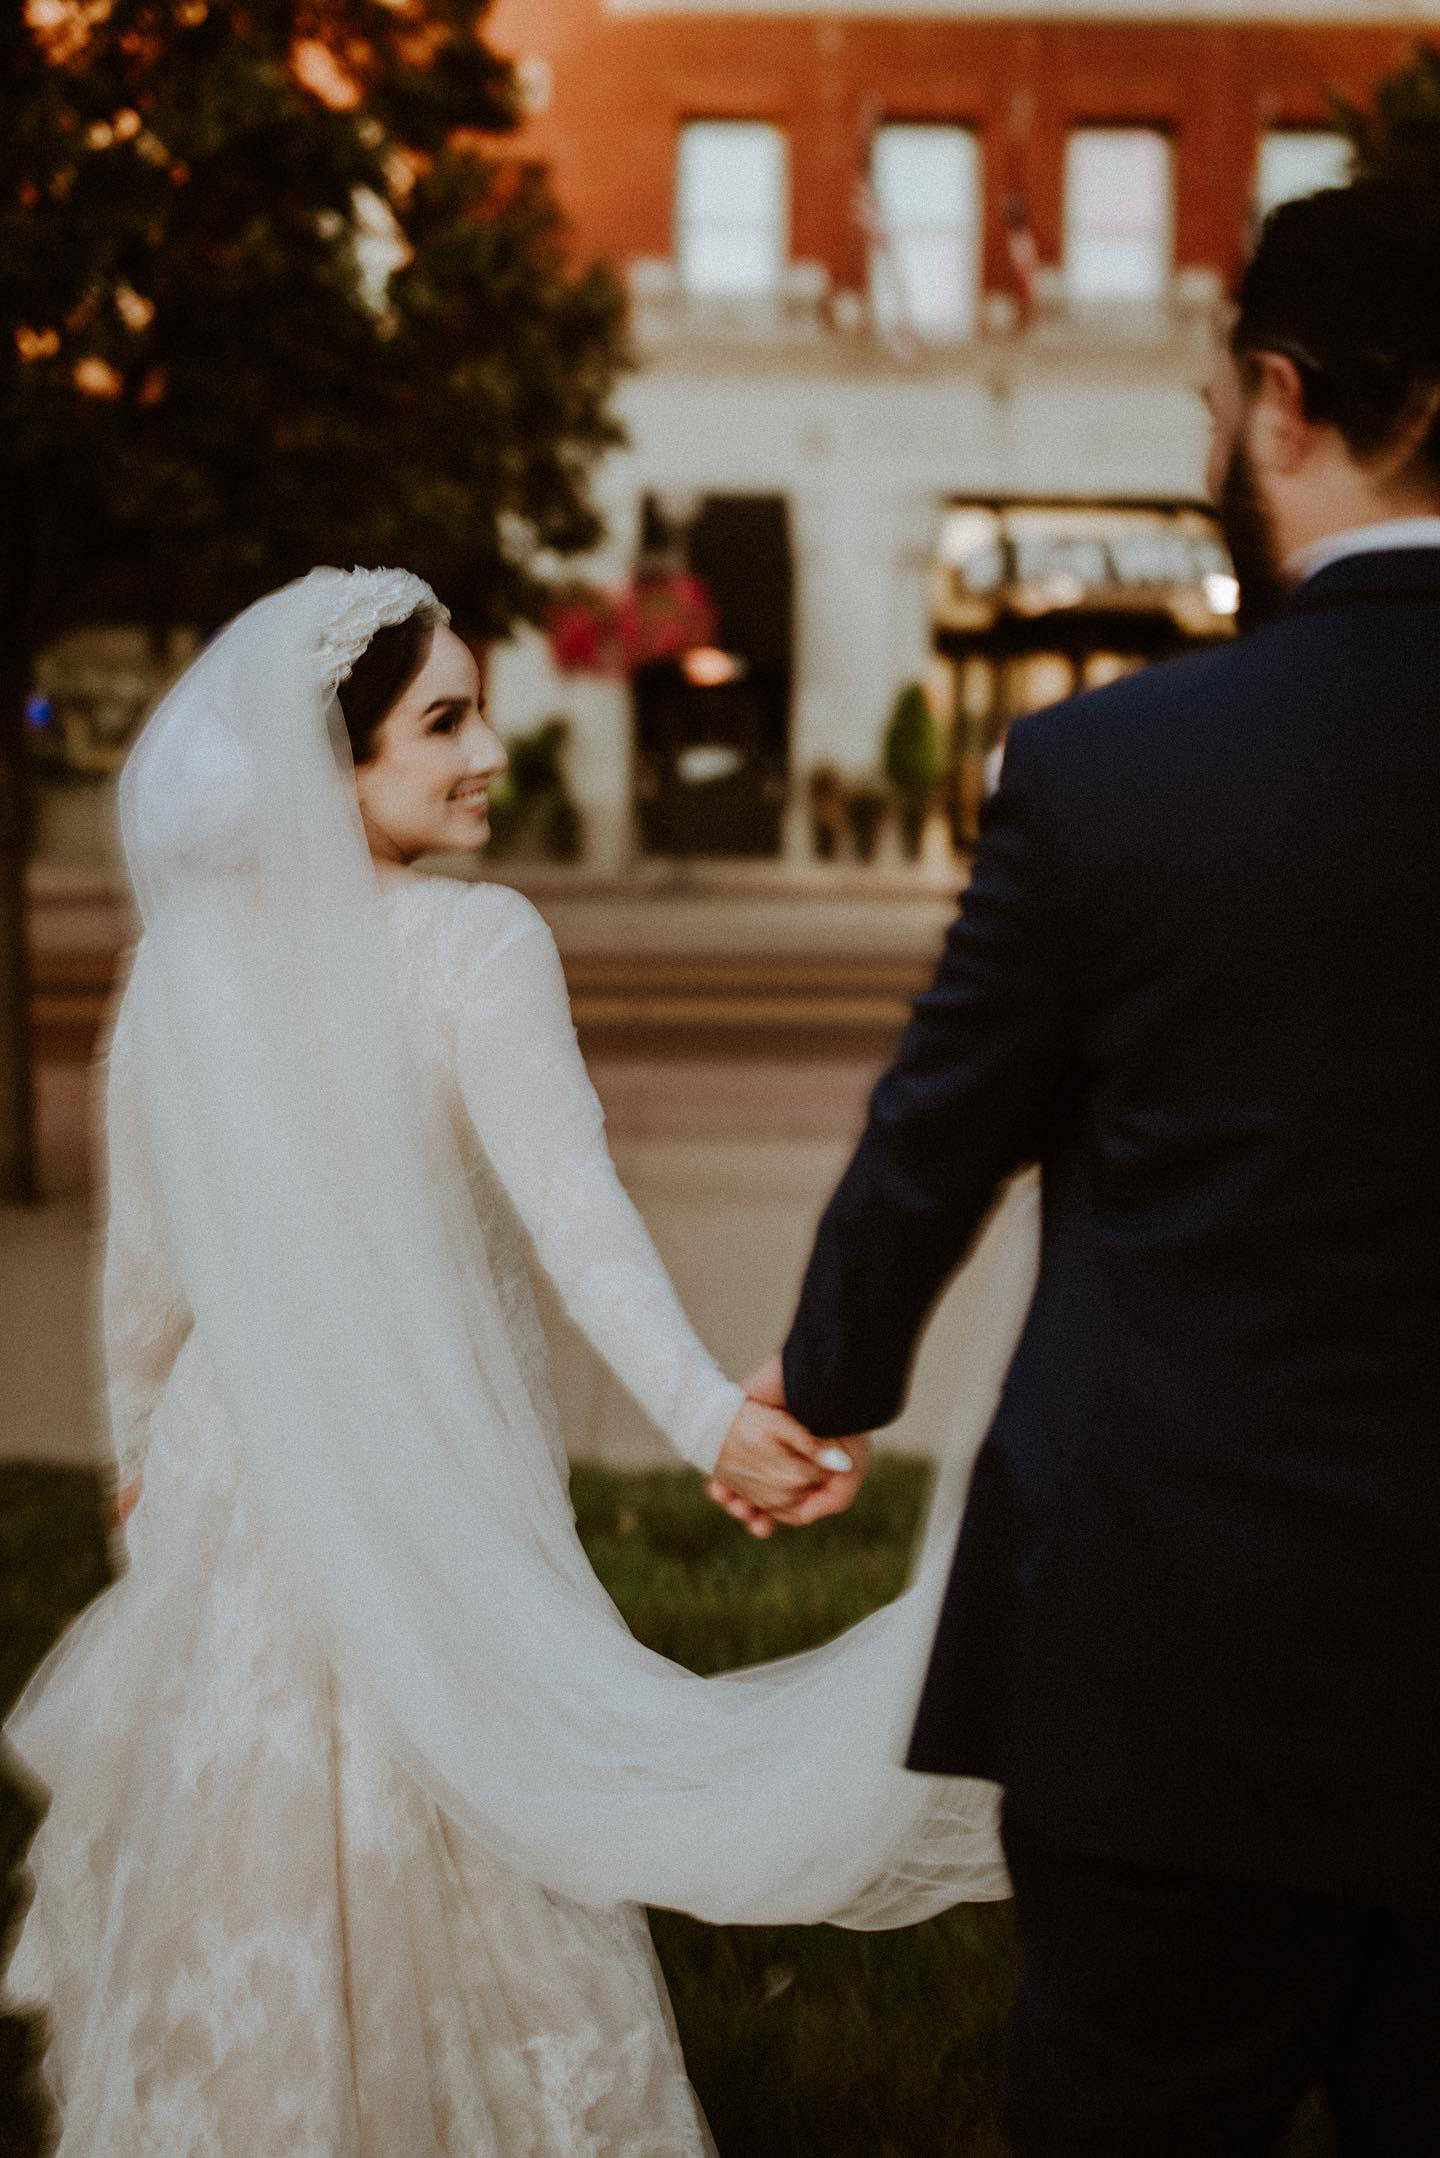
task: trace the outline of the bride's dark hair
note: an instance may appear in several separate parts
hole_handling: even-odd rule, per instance
[[[391,708],[417,674],[429,652],[435,625],[426,615],[418,611],[401,621],[380,627],[355,663],[348,678],[338,686],[337,695],[348,733],[353,762],[358,769],[376,754],[375,736]]]

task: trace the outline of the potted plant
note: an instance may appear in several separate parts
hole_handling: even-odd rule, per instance
[[[560,715],[551,715],[529,732],[508,738],[509,767],[492,788],[490,804],[491,853],[497,855],[534,849],[554,860],[575,861],[583,850],[583,821],[570,793],[562,760],[569,733],[569,721]]]
[[[833,764],[820,764],[810,772],[809,792],[812,839],[815,855],[822,861],[834,860],[846,825],[846,790],[844,780]]]
[[[851,787],[848,803],[848,817],[857,857],[862,863],[874,861],[880,831],[889,805],[889,798],[884,787],[876,781],[866,779]]]
[[[542,851],[548,858],[559,862],[572,863],[581,860],[584,850],[584,821],[580,810],[566,790],[552,794],[541,810],[539,820],[539,834]]]
[[[922,683],[912,680],[899,691],[884,737],[883,760],[885,774],[896,797],[906,854],[912,860],[919,858],[926,820],[945,769],[939,732]]]

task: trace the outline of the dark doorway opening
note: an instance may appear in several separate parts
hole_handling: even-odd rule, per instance
[[[777,852],[788,777],[790,712],[793,687],[793,575],[787,501],[780,495],[716,495],[678,501],[649,494],[644,503],[638,578],[688,570],[704,584],[716,611],[714,647],[644,666],[634,677],[638,820],[645,851],[668,855],[774,856]]]

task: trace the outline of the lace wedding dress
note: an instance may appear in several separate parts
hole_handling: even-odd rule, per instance
[[[445,611],[409,572],[322,569],[256,601],[210,642],[149,718],[120,775],[121,834],[145,925],[109,1047],[106,1097],[109,1203],[102,1308],[112,1432],[122,1480],[144,1467],[123,1574],[64,1634],[6,1721],[7,1759],[46,1811],[28,1857],[35,1891],[13,1954],[7,1998],[46,2009],[64,2158],[683,2158],[711,2147],[680,2057],[642,1906],[661,1903],[715,1921],[894,1926],[1007,1891],[993,1786],[911,1775],[899,1766],[935,1623],[971,1444],[983,1428],[1029,1296],[1038,1244],[1027,1199],[991,1263],[961,1389],[965,1410],[911,1587],[882,1610],[812,1653],[702,1680],[636,1642],[587,1563],[568,1500],[566,1458],[528,1266],[537,1260],[590,1340],[688,1461],[709,1469],[741,1397],[698,1342],[610,1162],[552,937],[514,892],[374,868],[333,689],[381,622]]]
[[[713,2148],[687,2079],[642,1910],[578,1905],[518,1876],[451,1824],[390,1756],[363,1708],[336,1679],[274,1554],[188,1315],[169,1276],[128,1069],[130,1044],[123,1002],[108,1059],[110,1205],[103,1306],[110,1407],[122,1478],[144,1471],[142,1497],[126,1528],[128,1570],[72,1626],[31,1682],[5,1729],[24,1763],[56,1795],[29,1854],[37,1888],[8,1975],[13,1998],[51,2006],[53,2039],[46,2067],[64,2111],[63,2158],[556,2158],[675,2158]],[[525,901],[505,889],[402,874],[385,883],[387,918],[416,1048],[451,1104],[527,1387],[562,1449],[524,1247],[526,1232],[577,1321],[650,1413],[698,1461],[712,1460],[740,1397],[695,1338],[604,1147],[599,1108],[574,1049],[549,934]]]

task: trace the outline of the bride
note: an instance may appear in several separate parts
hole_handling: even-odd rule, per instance
[[[713,2148],[684,2068],[642,1906],[666,1904],[717,1922],[911,1923],[956,1901],[1006,1895],[993,1788],[897,1767],[943,1583],[964,1477],[943,1475],[920,1563],[905,1595],[819,1652],[700,1680],[635,1642],[585,1561],[567,1497],[566,1457],[526,1264],[533,1254],[593,1343],[686,1459],[792,1519],[834,1500],[809,1438],[779,1412],[748,1404],[697,1341],[610,1162],[549,930],[516,892],[415,871],[416,857],[483,843],[486,789],[504,754],[481,714],[475,663],[429,588],[406,572],[318,569],[247,608],[203,652],[148,719],[120,778],[122,838],[144,926],[109,1046],[105,1104],[109,1204],[102,1300],[110,1422],[129,1513],[126,1569],[50,1651],[4,1726],[11,1764],[47,1811],[28,1854],[33,1893],[8,1974],[10,2004],[44,2011],[62,2158],[171,2158],[264,2151],[266,2158],[681,2158]],[[977,1433],[1027,1298],[1034,1232],[1022,1212],[1005,1244],[969,1420]]]

